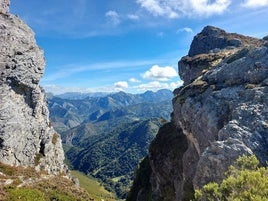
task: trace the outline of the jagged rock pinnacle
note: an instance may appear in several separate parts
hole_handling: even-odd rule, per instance
[[[65,171],[65,166],[63,162],[64,156],[60,137],[55,131],[51,125],[44,91],[39,85],[39,81],[43,75],[45,63],[43,52],[37,45],[35,40],[33,31],[20,19],[13,15],[8,13],[9,0],[0,0],[1,7],[0,18],[0,110],[0,162],[11,165],[33,167],[45,170],[49,173],[56,174]]]

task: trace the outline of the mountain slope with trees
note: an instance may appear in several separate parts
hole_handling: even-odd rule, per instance
[[[56,129],[60,132],[62,139],[68,163],[71,168],[81,171],[91,176],[98,178],[108,190],[116,193],[118,197],[125,198],[128,190],[133,179],[135,169],[142,158],[148,154],[148,146],[154,138],[159,128],[169,119],[172,108],[171,103],[172,92],[168,90],[161,90],[157,92],[148,91],[142,94],[129,94],[120,92],[101,97],[89,97],[82,99],[77,98],[73,100],[50,96],[49,101],[49,105],[52,123]]]

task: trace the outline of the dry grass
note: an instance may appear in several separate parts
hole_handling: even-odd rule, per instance
[[[5,200],[43,200],[48,201],[52,200],[65,201],[90,201],[95,200],[84,189],[76,187],[74,183],[69,179],[65,176],[61,175],[59,176],[49,175],[44,172],[37,172],[34,168],[14,167],[10,166],[0,163],[0,201]]]

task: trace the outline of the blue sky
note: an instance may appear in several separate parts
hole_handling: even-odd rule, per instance
[[[29,0],[25,1],[17,0],[11,0],[11,12],[20,16],[35,32],[38,45],[45,50],[46,64],[46,72],[40,84],[48,91],[56,94],[73,91],[86,92],[106,91],[104,92],[124,91],[134,93],[139,93],[149,90],[157,90],[163,88],[174,89],[182,84],[177,71],[177,63],[180,58],[188,53],[189,46],[195,34],[199,33],[205,25],[212,25],[222,28],[229,32],[235,32],[261,38],[268,35],[268,0],[56,0]]]

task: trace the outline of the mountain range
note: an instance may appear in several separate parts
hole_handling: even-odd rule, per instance
[[[98,178],[108,190],[116,193],[119,198],[125,198],[132,182],[135,169],[142,158],[147,155],[149,145],[154,138],[159,128],[170,119],[170,115],[172,108],[170,99],[174,94],[169,90],[160,90],[156,92],[148,91],[142,94],[131,94],[120,92],[100,97],[87,97],[83,99],[73,97],[75,99],[65,99],[49,94],[48,99],[50,114],[50,118],[55,129],[60,133],[65,151],[66,156],[69,166],[73,169],[81,171],[88,175]]]
[[[50,118],[56,131],[61,133],[77,126],[83,123],[92,122],[96,122],[111,119],[114,117],[125,116],[132,117],[132,119],[142,118],[161,117],[166,119],[170,119],[170,113],[172,109],[171,102],[173,95],[171,91],[166,89],[164,89],[156,92],[148,91],[142,94],[132,94],[121,92],[116,93],[107,95],[102,97],[87,97],[83,99],[76,98],[72,99],[64,99],[57,96],[48,95],[48,103],[50,114]]]

